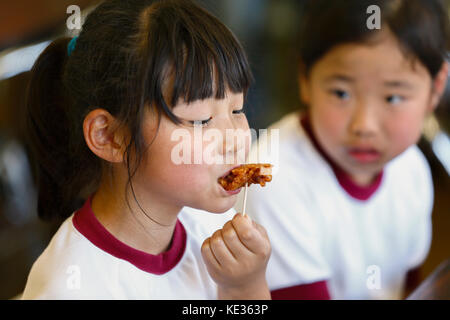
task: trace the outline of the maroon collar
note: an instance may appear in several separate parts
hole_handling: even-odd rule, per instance
[[[172,241],[170,247],[167,251],[157,255],[153,255],[133,248],[127,245],[116,238],[98,221],[93,212],[91,206],[91,197],[85,203],[83,207],[74,214],[73,221],[74,227],[84,236],[97,247],[117,258],[125,260],[142,270],[150,273],[159,275],[167,272],[177,265],[184,253],[186,245],[186,232],[181,222],[177,219]]]
[[[307,114],[302,114],[300,118],[300,122],[302,127],[308,136],[315,148],[320,154],[328,163],[331,167],[340,185],[349,195],[358,200],[364,201],[369,199],[378,189],[380,187],[383,176],[383,170],[378,174],[370,185],[366,186],[361,186],[355,183],[344,170],[339,167],[325,152],[323,148],[320,145],[313,132],[311,124],[309,118]]]

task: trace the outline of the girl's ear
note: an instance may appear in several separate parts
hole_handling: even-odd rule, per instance
[[[300,100],[306,105],[309,105],[310,103],[310,91],[309,80],[301,73],[300,72],[298,81],[299,85]]]
[[[84,119],[83,126],[84,137],[88,147],[95,155],[109,162],[118,163],[123,161],[123,155],[126,149],[125,140],[125,136],[121,130],[117,129],[118,125],[116,119],[107,111],[103,109],[95,109],[88,114]]]
[[[441,98],[445,91],[448,80],[449,74],[449,62],[445,61],[442,66],[440,70],[436,76],[433,81],[433,88],[430,106],[429,112],[431,112],[435,110],[439,103]]]

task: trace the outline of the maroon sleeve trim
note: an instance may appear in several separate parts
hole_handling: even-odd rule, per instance
[[[271,291],[271,295],[273,300],[331,300],[327,286],[327,282],[325,280],[308,284],[304,284],[283,288]]]

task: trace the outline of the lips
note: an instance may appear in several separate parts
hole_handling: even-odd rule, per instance
[[[352,147],[348,149],[348,154],[355,160],[361,163],[368,163],[376,161],[381,157],[381,153],[375,149],[371,147]]]
[[[240,193],[240,192],[242,188],[243,187],[233,190],[229,190],[229,191],[224,189],[222,189],[226,191],[228,195],[234,195]]]
[[[226,194],[230,195],[234,195],[239,193],[240,192],[242,188],[239,188],[235,190],[225,190],[219,181],[220,179],[225,177],[229,174],[230,174],[232,170],[236,168],[241,166],[242,165],[237,165],[228,170],[227,172],[217,179],[217,183],[221,185],[220,186],[222,189],[222,190],[226,192]]]

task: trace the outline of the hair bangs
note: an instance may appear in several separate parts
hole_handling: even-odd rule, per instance
[[[165,10],[165,2],[154,4],[144,16],[146,29],[154,30],[158,37],[152,37],[152,33],[146,36],[147,42],[145,47],[147,59],[145,69],[147,81],[145,86],[147,102],[155,104],[175,123],[180,123],[179,119],[170,111],[181,100],[188,103],[213,97],[217,99],[224,99],[228,90],[234,93],[239,93],[243,92],[245,96],[253,80],[253,76],[245,52],[232,32],[217,19],[202,9],[188,5],[177,7],[175,11],[173,6]]]

